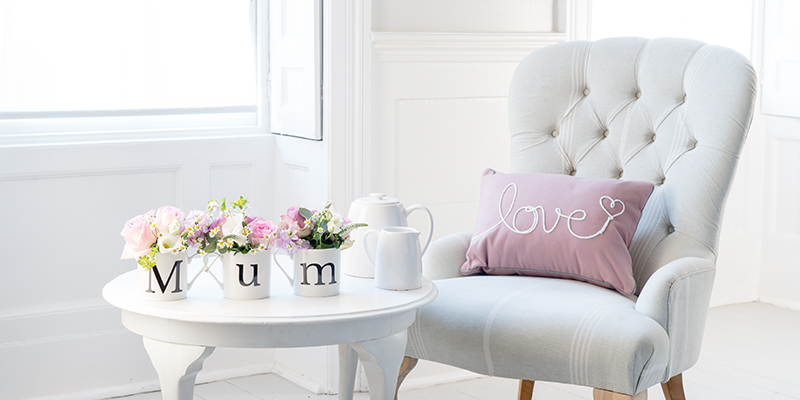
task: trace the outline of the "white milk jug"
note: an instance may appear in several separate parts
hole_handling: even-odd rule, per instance
[[[364,233],[368,230],[379,230],[391,226],[408,226],[407,215],[416,210],[423,210],[427,213],[430,220],[430,228],[424,248],[430,243],[434,227],[432,214],[427,207],[420,205],[415,205],[405,208],[399,200],[388,197],[382,193],[372,193],[367,197],[363,197],[355,200],[351,205],[347,217],[350,221],[366,223],[369,227],[357,229],[351,235],[354,240],[353,247],[341,253],[343,273],[351,276],[367,278],[374,278],[375,269],[374,265],[367,255],[364,240]]]

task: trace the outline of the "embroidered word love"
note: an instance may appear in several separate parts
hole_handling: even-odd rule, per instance
[[[586,240],[594,238],[604,233],[611,222],[617,217],[623,214],[625,210],[625,205],[620,199],[614,199],[609,196],[600,196],[599,201],[601,209],[607,214],[607,218],[604,224],[596,233],[586,236],[579,235],[573,230],[572,223],[575,221],[582,221],[586,219],[587,215],[586,211],[579,209],[575,210],[568,214],[563,214],[560,208],[555,208],[555,212],[557,217],[551,228],[547,229],[546,218],[546,212],[542,206],[522,206],[513,211],[515,206],[518,190],[515,183],[509,183],[501,193],[498,206],[500,221],[479,235],[473,236],[472,240],[479,238],[500,226],[504,225],[513,232],[519,234],[528,234],[534,231],[538,227],[539,221],[539,212],[541,211],[542,230],[548,234],[554,231],[558,225],[561,219],[565,219],[567,228],[572,235],[577,238]],[[517,220],[521,212],[532,214],[533,220],[531,226],[524,230],[520,229],[517,224]],[[503,212],[503,202],[509,189],[513,189],[513,195],[508,210]],[[613,213],[608,209],[616,211],[617,206],[621,208],[619,212]],[[509,215],[512,221],[509,224]]]

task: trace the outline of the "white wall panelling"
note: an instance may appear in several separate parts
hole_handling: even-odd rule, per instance
[[[764,182],[765,170],[764,165],[765,137],[763,116],[755,115],[734,179],[725,210],[721,230],[715,281],[711,299],[711,307],[759,300],[759,278],[762,248],[762,231],[765,217]]]
[[[764,5],[765,9],[764,34],[763,87],[764,95],[762,105],[762,112],[766,114],[795,117],[800,117],[800,27],[797,22],[800,11],[800,0],[765,0]]]
[[[211,192],[221,191],[220,196],[248,195],[252,202],[252,211],[272,217],[274,201],[267,195],[273,183],[273,136],[264,134],[260,136],[97,144],[0,147],[0,206],[11,229],[0,230],[0,241],[5,258],[0,269],[0,276],[7,285],[0,295],[0,388],[0,397],[12,399],[52,398],[98,398],[157,389],[156,374],[147,357],[140,338],[122,327],[119,312],[101,300],[101,288],[112,278],[135,267],[134,260],[119,260],[124,242],[119,234],[125,221],[150,209],[172,204],[188,212],[192,208],[204,208]],[[275,356],[275,350],[242,351],[233,349],[220,349],[208,361],[199,381],[271,371]]]
[[[373,29],[377,31],[406,32],[549,32],[554,30],[554,18],[558,4],[558,0],[440,0],[436,1],[422,0],[381,0],[373,3]]]
[[[481,172],[488,167],[507,172],[509,165],[509,137],[507,117],[507,95],[511,76],[518,63],[533,50],[583,35],[574,33],[577,20],[565,14],[583,0],[566,0],[557,2],[508,2],[512,5],[526,4],[533,8],[547,3],[547,22],[541,31],[499,32],[480,24],[484,17],[481,7],[468,7],[446,1],[450,11],[457,10],[459,18],[470,26],[468,31],[454,32],[450,12],[435,17],[436,23],[421,21],[439,28],[420,26],[406,13],[376,15],[392,8],[411,8],[411,3],[383,3],[372,16],[383,25],[372,32],[370,95],[371,116],[365,189],[371,192],[384,192],[408,205],[420,203],[430,207],[435,219],[434,238],[473,228],[477,210]],[[403,387],[419,387],[474,377],[473,373],[444,365],[422,361],[406,381]],[[427,225],[422,216],[414,213],[408,223],[424,231]],[[428,29],[437,31],[378,31],[379,29]],[[427,2],[427,7],[435,8],[442,4]],[[554,24],[559,31],[552,32]],[[382,18],[395,18],[388,22]]]
[[[800,269],[797,261],[800,257],[800,214],[797,210],[800,203],[800,186],[797,182],[796,175],[800,167],[800,119],[767,116],[766,121],[766,129],[768,134],[767,169],[767,222],[763,234],[761,268],[759,286],[760,300],[788,308],[800,309]]]
[[[561,42],[567,39],[568,34],[557,32],[529,33],[471,33],[403,32],[374,32],[372,36],[372,61],[378,63],[498,63],[507,62],[516,64],[534,49]]]

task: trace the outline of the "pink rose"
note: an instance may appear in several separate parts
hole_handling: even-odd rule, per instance
[[[164,206],[159,208],[155,215],[155,221],[154,221],[159,232],[165,233],[169,233],[173,235],[178,235],[182,233],[184,228],[183,224],[184,220],[184,215],[179,209],[171,206]]]
[[[130,258],[138,258],[148,253],[152,244],[156,242],[156,235],[151,226],[151,221],[154,216],[152,209],[148,213],[141,215],[135,217],[126,222],[123,229],[120,233],[126,242],[122,257],[123,259]]]
[[[298,237],[302,238],[308,236],[313,228],[310,223],[307,223],[306,218],[301,215],[299,206],[288,208],[287,214],[281,216],[282,220],[281,223],[285,229],[288,229],[297,234]]]
[[[253,245],[269,244],[271,234],[277,229],[273,221],[265,219],[259,216],[248,217],[247,226],[251,232],[250,236],[250,240]]]

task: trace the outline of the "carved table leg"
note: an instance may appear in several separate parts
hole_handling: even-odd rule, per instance
[[[397,386],[397,381],[407,342],[407,331],[403,331],[388,337],[357,343],[350,344],[357,353],[366,373],[371,400],[392,400]]]
[[[204,360],[212,353],[215,348],[202,346],[176,344],[164,342],[144,337],[143,340],[145,348],[158,374],[163,400],[193,400],[193,393],[196,376],[202,368]]]
[[[354,386],[357,367],[358,357],[357,353],[350,344],[339,344],[339,389],[338,400],[352,400],[354,395]]]

